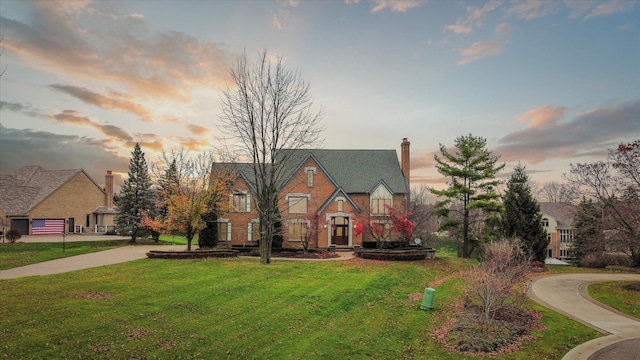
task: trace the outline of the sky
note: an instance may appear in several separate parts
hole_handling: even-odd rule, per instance
[[[282,56],[286,69],[299,72],[310,85],[315,109],[323,108],[323,149],[395,149],[400,154],[400,143],[405,136],[411,143],[411,184],[442,188],[447,181],[436,171],[434,157],[441,144],[450,148],[458,136],[472,134],[486,139],[488,148],[506,164],[504,177],[520,162],[534,182],[560,181],[572,164],[605,160],[608,148],[640,138],[640,4],[636,1],[428,1],[353,0],[337,1],[52,1],[0,1],[1,58],[0,99],[0,172],[9,172],[26,165],[39,165],[47,169],[82,168],[101,185],[107,169],[115,172],[117,186],[127,174],[130,155],[137,141],[149,162],[157,161],[160,151],[184,147],[195,153],[216,147],[220,138],[220,98],[223,91],[234,86],[228,72],[244,52],[253,58],[264,49],[274,56]]]

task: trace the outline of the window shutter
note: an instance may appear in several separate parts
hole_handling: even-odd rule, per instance
[[[233,207],[234,207],[233,201],[234,197],[233,193],[229,195],[229,209],[230,211],[234,211]]]
[[[250,221],[248,224],[248,230],[247,228],[248,236],[248,241],[252,241],[252,232],[253,228],[252,225],[253,225]]]
[[[230,241],[231,241],[231,235],[232,225],[229,221],[229,223],[227,223],[227,240]]]
[[[250,212],[251,210],[251,197],[250,193],[247,193],[246,198],[246,212]]]

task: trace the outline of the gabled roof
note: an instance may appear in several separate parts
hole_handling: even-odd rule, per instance
[[[308,159],[312,158],[322,169],[337,188],[341,188],[346,194],[369,193],[382,181],[392,193],[401,194],[406,194],[410,192],[408,181],[403,175],[397,155],[396,150],[342,150],[320,149],[284,149],[278,158],[285,159],[287,165],[283,169],[280,185],[281,189],[295,174]],[[246,163],[225,163],[214,165],[221,168],[227,166],[239,173],[250,184],[254,177],[252,164]]]
[[[542,212],[552,216],[556,219],[558,223],[558,227],[563,228],[569,228],[573,226],[576,208],[575,206],[569,203],[553,202],[540,202],[539,205]]]
[[[39,166],[26,166],[7,174],[0,174],[0,208],[4,211],[7,216],[27,216],[30,211],[79,173],[84,173],[91,181],[95,183],[82,169],[56,170],[47,170]],[[98,189],[102,190],[97,184]]]
[[[297,149],[293,150],[287,150],[290,163],[298,165],[306,159],[308,154],[311,154],[338,186],[348,194],[361,193],[369,193],[380,181],[384,181],[392,193],[409,193],[409,185],[407,179],[403,176],[399,161],[395,150],[342,150],[320,149]]]
[[[347,202],[355,209],[359,211],[359,207],[357,205],[343,190],[339,188],[327,199],[323,205],[322,204],[318,210],[318,214],[324,212],[327,207],[338,197],[340,196],[344,197]]]

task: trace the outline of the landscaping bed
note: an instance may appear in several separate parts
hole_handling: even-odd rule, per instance
[[[429,248],[424,248],[422,249],[360,249],[355,252],[356,256],[365,259],[395,261],[410,261],[431,259],[435,259],[435,249]]]
[[[288,258],[311,259],[321,259],[338,258],[339,254],[331,253],[324,249],[309,249],[306,254],[302,249],[296,248],[275,248],[272,248],[271,256],[275,258]],[[234,245],[231,249],[238,251],[243,256],[254,256],[259,257],[260,255],[258,246],[242,246]]]
[[[188,259],[211,258],[229,258],[238,256],[238,251],[234,250],[207,250],[185,251],[158,251],[155,250],[147,252],[147,258],[172,259]]]

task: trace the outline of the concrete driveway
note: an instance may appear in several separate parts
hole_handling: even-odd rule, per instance
[[[544,277],[535,280],[530,289],[530,296],[540,304],[594,328],[608,335],[580,345],[570,351],[564,356],[562,360],[607,360],[640,359],[640,320],[633,318],[606,307],[588,297],[586,289],[589,283],[609,281],[640,281],[640,274],[564,274]]]
[[[48,275],[61,273],[114,264],[146,258],[146,253],[151,250],[174,250],[181,251],[186,250],[186,245],[166,246],[168,245],[131,245],[118,248],[86,254],[68,257],[0,271],[0,279],[10,279],[22,277]]]

